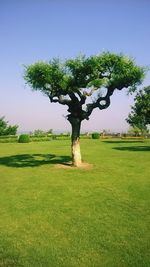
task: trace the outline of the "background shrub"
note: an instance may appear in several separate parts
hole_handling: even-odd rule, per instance
[[[11,135],[5,136],[7,135],[3,136],[0,136],[0,143],[13,143],[18,141],[18,136]]]
[[[92,139],[99,139],[100,138],[100,134],[98,132],[94,132],[93,134],[92,132]]]
[[[33,142],[38,142],[47,141],[51,141],[52,139],[52,137],[48,136],[42,136],[44,137],[36,136],[32,136],[34,135],[30,136],[30,141]]]
[[[19,137],[18,142],[21,143],[29,143],[30,142],[30,138],[28,134],[21,134]]]

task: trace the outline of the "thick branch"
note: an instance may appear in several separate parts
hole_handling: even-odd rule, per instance
[[[81,105],[85,104],[86,99],[86,95],[82,94],[80,90],[80,88],[77,92],[78,96],[79,94],[80,99],[80,103]]]
[[[79,102],[78,98],[76,97],[74,93],[70,93],[69,96],[73,102]]]
[[[106,109],[108,106],[109,108],[110,102],[110,97],[113,93],[115,91],[109,88],[107,88],[107,92],[106,96],[102,97],[100,96],[96,101],[96,102],[88,104],[87,105],[87,112],[86,110],[85,115],[86,117],[84,118],[88,119],[91,114],[93,110],[93,109],[98,108],[101,110]]]
[[[64,105],[69,105],[71,102],[71,100],[67,99],[65,99],[62,95],[58,96],[53,96],[49,95],[49,97],[50,101],[54,103],[58,103]]]

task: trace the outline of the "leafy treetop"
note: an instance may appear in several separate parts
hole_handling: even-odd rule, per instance
[[[38,62],[26,67],[25,72],[25,79],[30,86],[35,90],[39,90],[49,97],[50,101],[56,103],[56,102],[64,105],[68,105],[70,114],[68,116],[69,121],[73,118],[77,118],[81,121],[84,119],[88,119],[94,108],[105,109],[110,105],[110,98],[115,89],[121,90],[124,88],[128,88],[129,92],[134,92],[139,84],[141,83],[144,77],[144,69],[136,65],[133,59],[131,59],[121,54],[117,55],[112,53],[107,52],[100,55],[87,57],[85,56],[81,56],[61,62],[59,59],[54,59],[49,62]],[[90,96],[94,97],[90,103]]]
[[[135,103],[133,107],[132,105],[131,112],[128,117],[127,121],[130,125],[139,127],[140,129],[145,128],[146,128],[149,123],[150,125],[150,86],[148,86],[141,90],[136,94],[134,101],[135,99]]]

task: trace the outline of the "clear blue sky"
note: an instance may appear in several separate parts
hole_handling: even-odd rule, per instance
[[[138,65],[150,65],[150,0],[21,0],[0,0],[0,95],[0,116],[5,115],[7,120],[13,124],[19,124],[19,131],[25,131],[37,129],[47,129],[52,128],[55,130],[69,130],[70,126],[68,122],[64,117],[67,113],[65,108],[58,104],[50,104],[48,98],[44,97],[41,93],[31,91],[29,87],[25,86],[23,78],[23,64],[30,64],[39,60],[48,60],[54,57],[59,56],[63,58],[73,57],[81,53],[88,55],[100,53],[105,50],[119,53],[121,52],[135,58]],[[129,128],[125,120],[130,110],[130,106],[133,102],[132,97],[128,97],[125,91],[117,91],[112,98],[112,104],[108,109],[103,111],[95,110],[92,115],[90,121],[83,122],[82,130],[94,130],[109,129],[119,131]],[[150,75],[148,74],[146,79],[144,85],[150,84]]]

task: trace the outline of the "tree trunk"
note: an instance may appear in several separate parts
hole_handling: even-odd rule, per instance
[[[82,162],[81,160],[80,143],[80,134],[81,120],[77,118],[72,118],[68,121],[70,121],[72,128],[72,134],[71,138],[72,142],[72,162],[73,166],[79,167],[80,166]]]

